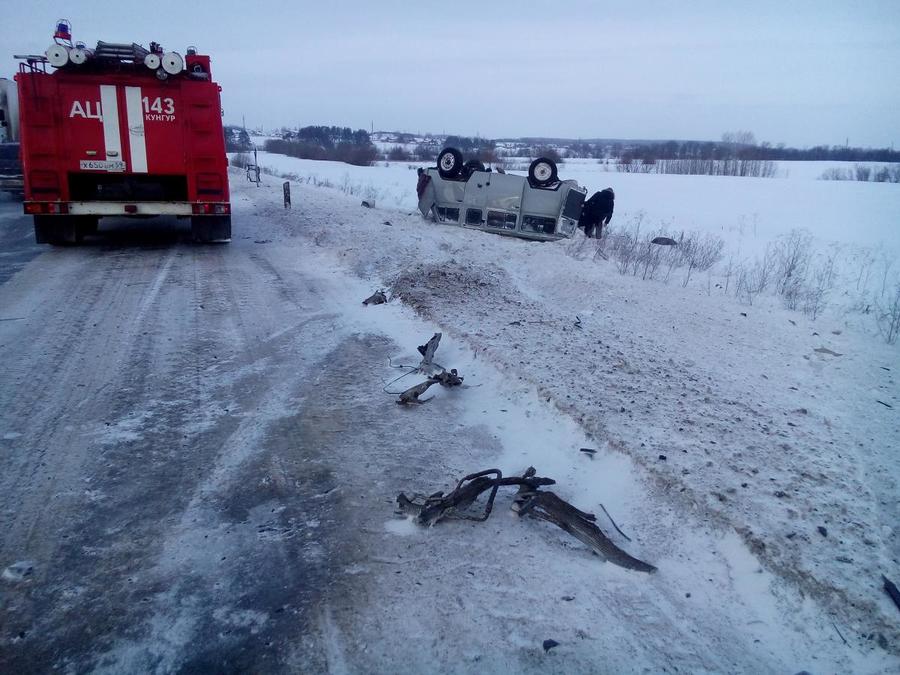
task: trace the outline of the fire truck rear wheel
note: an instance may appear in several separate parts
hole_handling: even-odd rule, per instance
[[[191,228],[192,240],[197,243],[227,242],[231,240],[231,216],[195,216],[191,218]]]

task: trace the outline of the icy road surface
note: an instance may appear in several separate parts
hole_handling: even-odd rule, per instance
[[[876,568],[891,572],[891,504],[877,508],[878,497],[897,489],[891,478],[817,464],[808,480],[831,489],[797,493],[796,554],[810,559],[796,574],[765,546],[782,541],[783,502],[770,494],[798,470],[779,445],[819,438],[798,414],[800,440],[777,439],[738,462],[728,442],[724,414],[764,424],[747,400],[728,403],[736,385],[703,379],[701,355],[659,353],[652,363],[644,349],[668,347],[649,338],[670,326],[648,320],[643,338],[616,334],[637,320],[614,302],[545,296],[548,265],[571,265],[562,279],[581,270],[562,248],[431,226],[397,211],[365,210],[336,192],[294,187],[294,211],[280,209],[280,186],[250,187],[236,180],[235,240],[228,246],[191,246],[178,223],[105,223],[106,236],[79,248],[35,249],[22,238],[4,238],[0,322],[0,672],[527,672],[889,672],[897,668],[895,616],[871,575]],[[591,512],[622,547],[660,567],[652,576],[607,565],[549,524],[515,517],[502,493],[488,523],[447,522],[425,531],[393,516],[396,493],[444,491],[463,474],[494,466],[513,474],[531,464],[558,481],[557,493]],[[413,410],[398,406],[382,386],[402,372],[388,363],[416,363],[415,347],[440,329],[445,333],[436,360],[463,373],[467,388],[434,391],[435,399]],[[828,520],[834,551],[825,551],[809,508],[867,518],[872,545],[835,564],[851,526]],[[600,355],[572,350],[571,307],[594,303],[583,319]],[[410,302],[363,308],[360,301],[381,284],[391,285]],[[672,422],[665,409],[691,429],[671,442],[665,469],[654,468]],[[848,565],[830,604],[818,566]],[[689,400],[714,402],[693,412],[674,410],[683,382],[698,377]],[[28,230],[15,205],[2,203],[0,223],[11,232]],[[741,498],[726,484],[733,470],[746,471],[750,497]],[[601,501],[633,542],[623,540],[602,520]],[[878,395],[897,403],[893,379]],[[703,480],[724,499],[699,494]],[[584,389],[579,373],[588,373],[597,387]],[[890,441],[886,428],[872,428],[871,435]],[[392,391],[419,381],[412,376],[391,386]],[[593,461],[578,448],[598,448]],[[704,474],[708,462],[728,464]],[[560,645],[544,653],[547,638]]]

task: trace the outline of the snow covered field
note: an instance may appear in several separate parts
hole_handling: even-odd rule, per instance
[[[732,251],[748,256],[761,253],[772,240],[796,228],[806,228],[823,244],[839,243],[847,247],[870,247],[900,259],[900,186],[895,184],[822,181],[817,178],[828,167],[849,166],[853,163],[819,162],[781,162],[779,178],[746,178],[619,173],[609,171],[595,160],[569,160],[560,166],[560,177],[574,179],[592,191],[611,186],[616,190],[616,214],[613,224],[620,227],[641,215],[646,229],[665,227],[673,231],[692,230],[716,233],[724,237]],[[382,162],[372,167],[357,167],[338,162],[305,160],[261,151],[258,162],[269,174],[292,176],[300,182],[329,185],[393,206],[412,210],[416,207],[414,162]]]
[[[618,216],[627,221],[639,213],[644,213],[646,226],[652,228],[663,226],[673,231],[695,230],[715,233],[725,238],[732,249],[746,255],[761,254],[767,244],[779,236],[797,228],[807,229],[823,244],[839,243],[848,246],[861,246],[887,250],[900,257],[900,187],[894,184],[821,181],[806,171],[803,165],[820,163],[790,163],[787,178],[748,178],[709,176],[689,176],[606,172],[596,162],[569,160],[560,168],[561,176],[574,178],[591,189],[614,186]]]
[[[476,525],[462,523],[424,533],[397,523],[386,525],[395,565],[417,560],[419,589],[400,588],[382,576],[361,614],[332,623],[338,655],[359,666],[368,662],[357,651],[368,647],[370,659],[453,657],[469,641],[467,657],[489,669],[517,669],[509,650],[533,644],[538,633],[564,633],[570,645],[550,671],[590,671],[602,660],[611,670],[772,671],[891,672],[900,667],[896,609],[881,589],[881,573],[897,576],[900,457],[898,349],[836,314],[813,321],[772,301],[745,306],[705,285],[668,285],[622,276],[608,263],[580,255],[584,239],[541,245],[427,222],[397,205],[402,177],[411,192],[413,174],[403,166],[358,168],[319,162],[298,164],[336,187],[296,186],[292,212],[281,209],[278,181],[238,191],[274,236],[302,241],[323,270],[348,272],[362,280],[355,294],[382,286],[446,334],[445,358],[478,388],[455,397],[467,421],[482,417],[496,450],[452,447],[454,476],[433,476],[420,490],[443,489],[459,475],[494,464],[511,473],[530,463],[560,480],[560,494],[590,511],[603,501],[636,541],[629,549],[660,566],[650,581],[590,561],[528,534],[527,548],[509,551],[511,569],[477,562],[496,548]],[[702,179],[719,206],[719,222],[733,218],[736,193],[781,190],[790,204],[760,198],[768,213],[804,213],[811,217],[758,230],[774,236],[792,227],[810,226],[838,203],[848,210],[873,186],[792,180]],[[897,186],[876,186],[891,190],[860,208],[860,240],[875,242],[898,211]],[[684,186],[702,180],[671,176],[630,176],[622,183],[683,199]],[[395,304],[358,313],[401,341],[413,330]],[[397,606],[405,617],[397,635],[412,642],[400,646],[374,642],[371,607],[380,607],[378,624],[397,626]],[[398,198],[382,199],[376,210],[359,207],[360,193],[340,188],[343,176]],[[858,188],[829,197],[824,210],[815,198],[819,188]],[[439,391],[435,402],[411,414],[433,414],[451,400]],[[516,564],[551,575],[541,589]],[[577,607],[553,601],[552,594],[571,595],[585,599]],[[527,607],[491,589],[528,594]],[[509,524],[483,526],[501,543]],[[585,445],[602,450],[593,462],[577,451]],[[382,366],[385,381],[396,374],[386,364]],[[376,571],[364,562],[360,575]]]

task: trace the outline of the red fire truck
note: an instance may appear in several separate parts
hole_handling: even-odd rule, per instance
[[[22,56],[17,79],[25,213],[33,215],[37,243],[73,244],[97,229],[99,217],[141,217],[165,215],[191,218],[192,237],[197,242],[228,241],[231,237],[231,211],[219,87],[211,78],[210,58],[189,47],[184,59],[176,52],[166,52],[155,42],[147,50],[140,45],[99,42],[94,50],[72,41],[68,22],[59,21],[53,43],[43,56]]]

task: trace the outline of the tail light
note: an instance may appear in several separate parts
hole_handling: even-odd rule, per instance
[[[193,203],[192,210],[194,215],[230,215],[230,204],[226,203]]]
[[[26,202],[24,205],[24,213],[30,215],[41,215],[45,214],[52,215],[63,215],[69,213],[69,204],[60,202]]]

